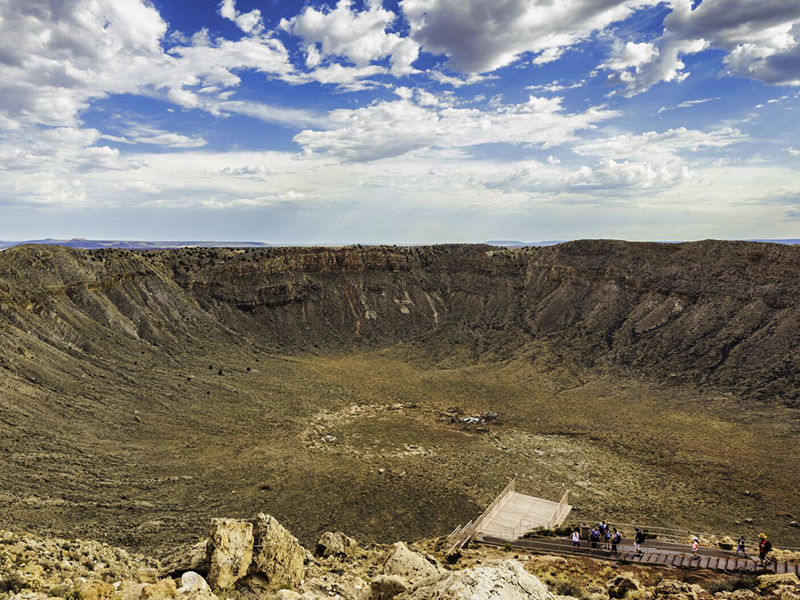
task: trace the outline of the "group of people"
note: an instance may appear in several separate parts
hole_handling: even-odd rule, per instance
[[[612,555],[618,555],[618,548],[623,538],[617,529],[609,527],[604,520],[591,528],[589,535],[590,549],[594,550],[599,549],[610,550]],[[759,559],[762,565],[769,561],[768,555],[772,550],[772,544],[765,534],[761,532],[758,549]],[[645,541],[645,534],[640,528],[636,527],[633,541],[636,554],[642,554],[641,546]],[[748,559],[745,547],[745,537],[741,534],[737,542],[736,554],[737,558],[741,551],[743,558]],[[581,549],[581,533],[579,528],[575,528],[572,534],[572,547]],[[699,559],[699,538],[694,535],[691,548],[693,559]]]
[[[612,528],[607,525],[605,521],[601,521],[591,529],[589,536],[590,546],[591,550],[595,550],[601,547],[606,550],[610,550],[612,555],[618,555],[618,547],[622,540],[622,536],[616,528]],[[576,528],[572,534],[573,548],[581,548],[580,528]]]

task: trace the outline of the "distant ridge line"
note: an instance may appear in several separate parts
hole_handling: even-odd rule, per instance
[[[186,248],[247,248],[302,247],[341,247],[360,244],[273,244],[249,241],[205,241],[193,240],[179,241],[103,240],[93,240],[80,238],[64,239],[45,238],[36,240],[12,241],[0,241],[0,251],[13,247],[27,244],[40,245],[54,245],[80,249],[164,250]],[[577,240],[546,240],[531,242],[524,242],[516,240],[490,240],[479,244],[506,248],[545,247],[557,245]],[[723,241],[740,241],[762,243],[773,243],[785,245],[800,245],[800,239],[748,239],[746,240],[719,240]],[[661,240],[652,243],[673,244],[688,243],[688,240]],[[433,244],[394,244],[398,246],[425,246]],[[454,245],[473,245],[472,243]]]
[[[524,247],[539,247],[552,246],[576,240],[564,240],[549,240],[533,242],[525,242],[514,240],[491,240],[483,243],[486,245],[511,248]],[[774,243],[788,245],[795,245],[800,244],[800,239],[762,239],[731,240],[720,240],[723,241],[739,241],[763,243]],[[685,243],[691,240],[661,240],[654,243],[674,244]]]
[[[161,250],[185,248],[267,248],[273,245],[261,242],[239,241],[157,241],[125,240],[91,240],[80,238],[74,238],[66,240],[46,238],[38,240],[14,241],[0,241],[0,249],[5,249],[16,246],[28,244],[43,245],[55,245],[81,249],[116,249],[139,250]]]

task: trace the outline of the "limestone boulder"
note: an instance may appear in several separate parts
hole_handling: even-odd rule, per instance
[[[326,558],[331,556],[342,557],[351,556],[357,552],[358,548],[356,540],[340,532],[335,533],[329,532],[325,532],[318,541],[314,552],[315,556]]]
[[[132,581],[121,582],[115,593],[114,598],[118,598],[121,600],[140,600],[142,591],[147,584],[140,583],[136,583]]]
[[[153,568],[141,568],[137,570],[137,576],[140,583],[149,584],[154,584],[159,580],[158,571]]]
[[[438,565],[434,564],[421,555],[412,551],[402,542],[397,542],[393,546],[383,564],[383,575],[396,575],[412,583],[417,583],[442,576],[443,571]]]
[[[209,567],[208,578],[210,585],[215,588],[222,589],[232,588],[237,581],[246,575],[253,559],[253,544],[254,540],[253,525],[246,521],[231,519],[212,519],[212,523],[207,546],[207,558]]]
[[[632,572],[625,572],[613,578],[607,582],[606,586],[609,598],[624,598],[628,592],[642,590],[642,585]]]
[[[208,558],[209,554],[208,547],[208,540],[205,539],[188,548],[184,548],[177,551],[166,558],[162,562],[163,566],[159,574],[162,578],[167,576],[174,577],[180,577],[183,573],[191,571],[204,575],[208,575],[209,571],[209,567]]]
[[[794,573],[787,573],[783,574],[769,574],[758,576],[758,589],[763,590],[779,587],[777,586],[784,586],[800,588],[800,578]]]
[[[219,600],[215,594],[211,591],[210,587],[204,578],[196,572],[186,572],[181,577],[181,585],[177,590],[177,600]]]
[[[396,600],[473,600],[485,598],[496,598],[506,600],[555,600],[555,596],[549,592],[544,584],[524,569],[521,563],[510,560],[495,562],[454,572],[417,588],[396,596]]]
[[[298,591],[302,593],[303,599],[332,599],[347,600],[369,600],[371,589],[368,583],[352,572],[345,572],[333,578],[329,576],[313,577],[306,580]]]
[[[177,588],[174,580],[170,578],[166,578],[155,584],[145,585],[141,591],[140,600],[162,600],[177,599]]]
[[[391,600],[400,594],[406,591],[408,587],[407,581],[396,575],[379,575],[374,578],[370,584],[370,593],[369,600]]]
[[[698,600],[698,596],[694,587],[690,584],[670,579],[660,581],[653,591],[653,595],[656,600],[660,598],[666,598],[670,600]]]
[[[283,588],[292,589],[298,587],[305,575],[304,563],[306,556],[306,550],[300,545],[299,541],[272,516],[260,513],[252,525],[253,531],[254,549],[248,571],[248,581],[255,587],[277,590]]]

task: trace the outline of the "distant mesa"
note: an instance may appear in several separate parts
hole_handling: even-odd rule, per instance
[[[81,238],[74,238],[67,240],[48,238],[37,240],[15,241],[0,241],[0,250],[24,244],[55,245],[81,249],[115,249],[138,250],[163,250],[185,248],[266,248],[272,245],[260,242],[200,241],[148,241],[126,240],[89,240]]]
[[[484,243],[487,245],[512,248],[527,247],[540,247],[551,246],[563,243],[568,240],[543,241],[533,242],[525,242],[513,240],[491,240]]]

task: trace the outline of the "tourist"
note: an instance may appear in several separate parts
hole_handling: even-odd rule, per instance
[[[618,553],[618,544],[621,542],[622,538],[620,534],[616,528],[614,528],[612,537],[611,538],[611,548],[612,554],[617,555]]]
[[[698,559],[700,558],[698,553],[699,545],[699,539],[696,535],[694,538],[693,536],[692,551],[692,559]]]
[[[747,555],[745,548],[745,540],[743,535],[740,535],[738,541],[737,540],[736,556],[738,557],[739,555],[740,550],[745,558],[748,558]]]
[[[637,527],[635,530],[634,542],[635,550],[636,554],[642,554],[642,551],[640,550],[641,544],[643,544],[645,540],[644,533]]]
[[[600,538],[600,531],[598,526],[592,528],[590,535],[590,547],[592,551],[597,549],[597,544]]]
[[[759,536],[760,540],[759,545],[759,558],[763,566],[767,564],[768,560],[767,556],[772,549],[772,545],[765,534],[761,533]]]
[[[578,528],[575,528],[575,529],[572,534],[572,543],[573,549],[577,547],[579,550],[581,546],[580,537],[580,532]]]

